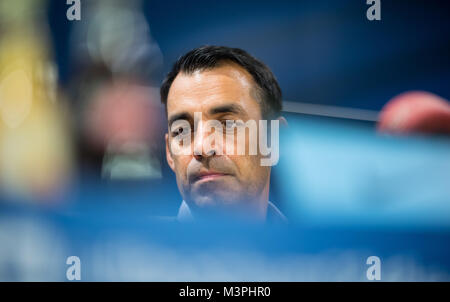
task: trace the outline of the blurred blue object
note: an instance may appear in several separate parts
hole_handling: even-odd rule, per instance
[[[374,256],[380,257],[382,266],[381,281],[450,281],[450,254],[448,162],[449,139],[416,137],[402,138],[375,135],[371,123],[288,115],[289,129],[282,134],[280,165],[275,167],[274,177],[279,187],[279,200],[273,201],[281,204],[291,223],[287,226],[260,226],[211,222],[188,224],[179,223],[160,214],[171,212],[158,209],[169,199],[167,192],[177,190],[160,184],[154,191],[127,189],[117,182],[113,189],[93,182],[70,203],[51,208],[3,200],[0,206],[0,281],[66,281],[67,257],[76,256],[81,259],[82,281],[366,281],[367,257]]]
[[[67,281],[66,272],[70,266],[66,264],[67,257],[76,256],[81,260],[81,281],[366,281],[367,257],[376,256],[381,259],[381,281],[450,281],[450,236],[449,232],[427,231],[408,231],[331,228],[303,228],[292,226],[288,228],[263,227],[235,224],[180,224],[166,221],[144,220],[125,212],[112,215],[94,208],[91,213],[67,213],[2,207],[0,218],[0,281]]]
[[[310,225],[343,225],[355,227],[359,226],[421,228],[450,228],[450,140],[446,137],[398,137],[376,134],[372,125],[356,121],[292,115],[289,119],[289,127],[281,138],[280,166],[275,168],[275,175],[280,185],[280,198],[288,214],[301,224]]]

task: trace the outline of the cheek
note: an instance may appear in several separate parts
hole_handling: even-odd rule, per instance
[[[228,156],[233,162],[239,172],[238,177],[240,182],[245,184],[249,186],[254,186],[252,185],[260,186],[261,183],[264,183],[267,178],[268,172],[268,167],[262,166],[260,165],[260,161],[261,157],[257,155],[253,156],[247,155],[241,156],[235,155],[237,156]]]
[[[255,171],[257,161],[254,159],[258,156],[240,155],[231,155],[233,156],[228,156],[228,157],[238,171],[239,177],[242,181],[246,181]]]
[[[175,156],[173,159],[174,161],[177,178],[178,178],[184,181],[182,182],[187,182],[187,169],[188,165],[191,160],[192,157],[190,156]]]
[[[233,133],[224,133],[222,139],[222,150],[223,154],[227,155],[234,160],[235,157],[244,157],[248,154],[254,149],[258,152],[257,149],[257,145],[252,145],[250,148],[250,135],[248,130],[246,130],[243,136],[241,131],[240,135],[237,130]],[[253,138],[252,143],[253,144],[257,143],[258,139],[257,135],[253,134]]]
[[[236,150],[236,137],[230,134],[226,134],[224,135],[223,136],[222,147],[222,151],[224,155],[229,155],[230,159],[237,151]]]

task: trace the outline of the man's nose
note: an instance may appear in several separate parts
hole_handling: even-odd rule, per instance
[[[193,149],[194,156],[197,160],[201,160],[203,158],[215,155],[216,153],[215,147],[216,145],[215,143],[214,146],[204,146],[205,139],[210,135],[211,135],[211,130],[204,124],[208,123],[204,121],[199,121],[196,130],[194,134],[194,151]]]

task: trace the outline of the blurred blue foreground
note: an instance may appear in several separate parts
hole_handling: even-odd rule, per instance
[[[289,127],[282,131],[280,161],[274,169],[272,199],[290,219],[287,226],[262,226],[206,222],[189,224],[176,222],[173,217],[181,200],[173,183],[145,184],[111,184],[86,182],[68,193],[63,204],[43,206],[3,196],[0,207],[0,281],[66,281],[67,258],[74,255],[81,259],[81,281],[367,281],[367,257],[376,256],[381,259],[381,281],[450,281],[450,143],[448,138],[390,137],[374,134],[373,124],[367,123],[293,115],[288,117]]]

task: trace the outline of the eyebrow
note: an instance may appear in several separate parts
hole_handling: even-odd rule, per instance
[[[188,120],[192,119],[191,115],[189,113],[185,112],[180,112],[182,113],[178,113],[171,116],[168,121],[169,125],[170,125],[177,120]]]
[[[242,114],[246,115],[246,111],[240,105],[236,104],[228,104],[226,105],[225,105],[213,108],[209,110],[209,114],[212,115],[222,113],[229,113]]]
[[[244,111],[243,107],[237,104],[228,104],[226,105],[220,106],[210,109],[208,113],[211,115],[222,113],[229,113],[242,114],[247,115],[245,109]],[[169,125],[170,125],[177,120],[192,120],[192,116],[187,112],[181,112],[175,114],[171,116],[168,120]]]

